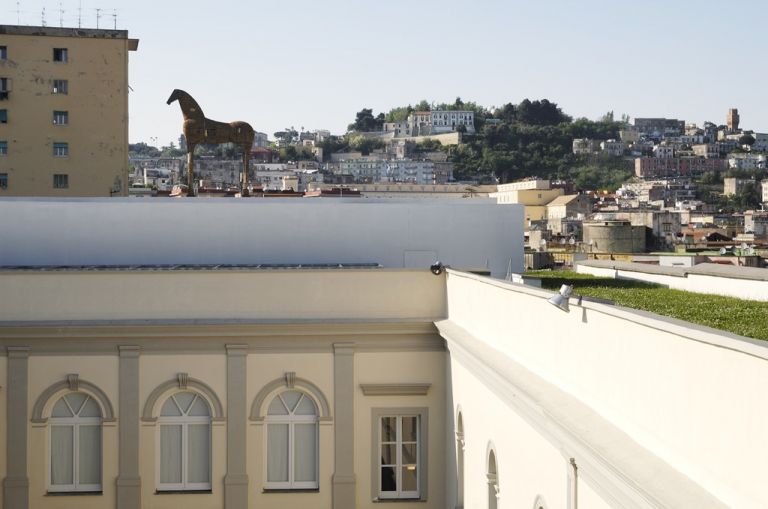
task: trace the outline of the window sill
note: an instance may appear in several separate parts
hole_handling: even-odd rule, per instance
[[[295,489],[287,488],[264,488],[261,492],[265,494],[274,493],[318,493],[320,492],[319,488],[299,488]]]
[[[104,493],[100,490],[96,491],[47,491],[45,496],[99,496]]]
[[[174,495],[195,494],[212,494],[212,489],[201,489],[199,490],[156,490],[155,493],[157,495]]]

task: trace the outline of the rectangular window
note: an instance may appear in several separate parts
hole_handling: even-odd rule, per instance
[[[53,62],[59,62],[66,63],[68,60],[68,48],[53,48]]]
[[[7,46],[0,46],[0,60],[6,60],[7,58]]]
[[[68,111],[53,111],[53,125],[68,125]]]
[[[8,99],[9,93],[11,90],[11,78],[1,77],[0,80],[0,100]]]
[[[8,142],[4,140],[0,140],[0,156],[4,156],[7,155],[8,149]]]
[[[5,109],[0,109],[0,124],[6,124],[8,121],[8,117],[7,110]]]
[[[425,462],[427,457],[426,440],[427,420],[427,408],[415,408],[389,409],[372,409],[373,425],[373,450],[376,457],[374,464],[373,494],[376,499],[402,499],[425,500],[426,487]]]
[[[68,174],[53,174],[53,187],[56,189],[64,189],[68,188]]]
[[[69,155],[68,147],[68,143],[62,142],[55,142],[53,145],[53,155],[56,157],[65,157]]]
[[[52,92],[54,94],[64,94],[64,95],[68,94],[68,80],[57,79],[53,81],[53,85]]]
[[[7,189],[8,185],[8,174],[6,173],[0,173],[0,189]]]

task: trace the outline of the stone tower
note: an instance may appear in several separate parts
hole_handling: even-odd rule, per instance
[[[740,118],[739,119],[738,109],[734,108],[729,109],[727,117],[727,126],[729,131],[734,132],[738,131]]]

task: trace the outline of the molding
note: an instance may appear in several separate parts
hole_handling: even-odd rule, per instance
[[[363,394],[367,396],[398,396],[421,395],[427,395],[428,391],[432,383],[375,383],[377,384],[360,384]]]
[[[14,358],[21,359],[28,358],[30,349],[30,347],[26,346],[6,346],[7,356],[10,358]]]
[[[48,416],[44,416],[43,414],[49,401],[55,396],[63,392],[83,392],[94,398],[101,408],[102,414],[102,422],[113,422],[116,420],[114,412],[114,408],[107,395],[99,387],[92,383],[79,378],[79,374],[68,374],[64,380],[53,384],[44,390],[37,399],[33,407],[31,422],[37,424],[43,424],[48,422]]]
[[[224,415],[223,406],[220,400],[212,388],[200,380],[186,376],[187,390],[191,390],[200,394],[206,399],[213,413],[212,418],[213,421],[220,421],[225,419]],[[179,376],[161,384],[154,389],[148,397],[143,409],[141,421],[147,423],[155,423],[157,420],[155,413],[158,400],[167,393],[180,387]],[[183,372],[182,375],[187,375]]]
[[[139,357],[141,352],[141,347],[136,345],[119,345],[117,346],[119,353],[119,357]]]
[[[287,372],[284,377],[278,378],[266,384],[257,394],[253,400],[249,420],[262,422],[266,416],[262,414],[262,408],[266,402],[266,398],[278,389],[282,387],[290,389],[293,388],[301,390],[309,395],[314,401],[320,413],[319,418],[320,422],[332,420],[329,403],[322,390],[313,383],[308,380],[301,378],[295,376],[295,373]],[[293,374],[293,386],[289,385],[289,375]]]
[[[643,447],[582,402],[531,372],[507,356],[503,355],[449,320],[436,323],[446,340],[452,360],[460,364],[564,455],[564,459],[575,458],[579,465],[578,476],[585,481],[612,506],[627,508],[691,507],[724,509],[728,507],[702,487]],[[647,477],[648,471],[653,471],[655,476]],[[620,454],[611,451],[621,450]]]

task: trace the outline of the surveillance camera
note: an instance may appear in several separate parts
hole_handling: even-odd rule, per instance
[[[439,275],[444,271],[444,267],[442,263],[439,261],[434,262],[430,267],[431,272],[435,275]]]

